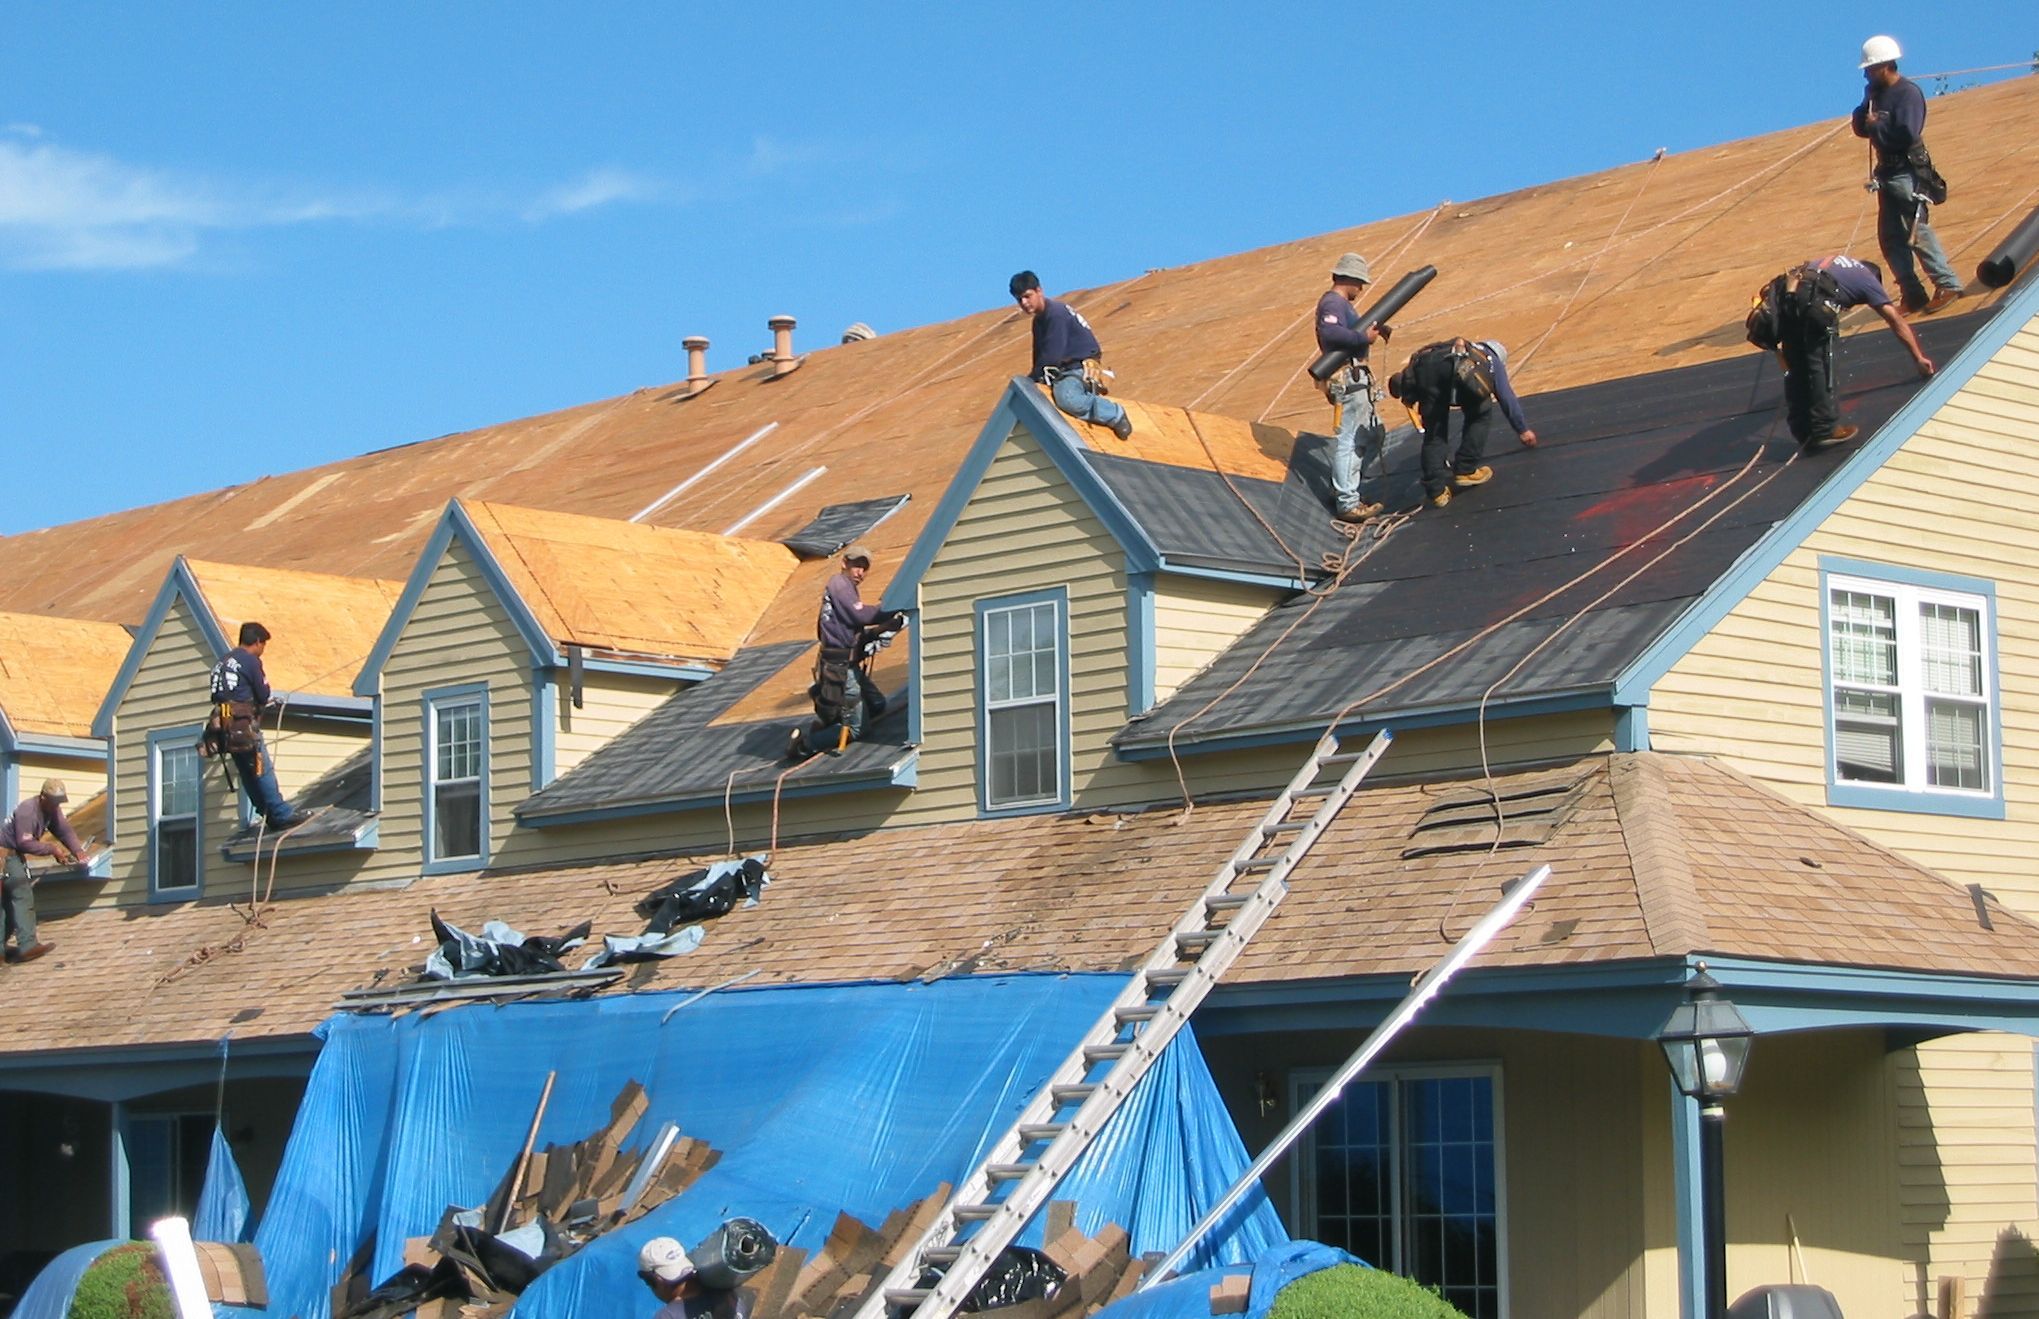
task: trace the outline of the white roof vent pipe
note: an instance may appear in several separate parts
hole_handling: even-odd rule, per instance
[[[774,345],[768,360],[772,367],[772,378],[776,379],[789,374],[799,367],[804,360],[794,355],[792,336],[797,323],[795,317],[781,314],[769,318],[768,325],[774,336]]]
[[[683,346],[687,354],[688,364],[688,373],[680,398],[695,398],[712,386],[714,381],[708,374],[706,366],[706,354],[711,342],[707,337],[696,335],[683,338]]]

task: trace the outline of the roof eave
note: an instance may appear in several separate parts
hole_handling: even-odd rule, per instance
[[[793,797],[812,797],[847,792],[902,788],[911,790],[917,786],[918,748],[907,748],[904,755],[887,765],[831,777],[815,776],[805,779],[790,779],[777,789],[770,783],[747,786],[724,795],[720,792],[681,795],[615,802],[604,806],[552,809],[530,806],[535,796],[512,810],[519,824],[540,829],[606,822],[624,818],[716,808],[729,804],[749,804]]]
[[[1282,723],[1253,725],[1212,734],[1177,736],[1172,745],[1175,755],[1195,755],[1315,741],[1323,736],[1331,721],[1326,717]],[[1469,723],[1483,717],[1479,701],[1463,701],[1429,707],[1415,706],[1371,712],[1365,717],[1338,721],[1340,736],[1355,736],[1391,727],[1396,731]],[[1492,700],[1484,703],[1485,718],[1512,718],[1616,708],[1608,683],[1585,687]],[[1111,739],[1118,757],[1132,762],[1168,757],[1171,746],[1166,734],[1139,736],[1127,732],[1140,726],[1136,721]]]

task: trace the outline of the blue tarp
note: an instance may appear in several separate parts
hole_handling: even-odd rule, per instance
[[[1364,1263],[1343,1250],[1309,1241],[1291,1241],[1265,1248],[1249,1267],[1213,1267],[1181,1276],[1101,1310],[1095,1319],[1206,1319],[1210,1314],[1209,1289],[1226,1276],[1247,1273],[1252,1277],[1245,1319],[1265,1319],[1281,1289],[1302,1276],[1337,1265]]]
[[[558,1073],[538,1144],[577,1142],[606,1124],[615,1094],[633,1078],[646,1086],[650,1108],[626,1145],[639,1148],[666,1119],[720,1151],[721,1160],[683,1195],[595,1242],[539,1279],[518,1303],[517,1315],[538,1319],[630,1312],[646,1299],[634,1269],[637,1247],[658,1234],[694,1243],[735,1213],[760,1219],[788,1245],[818,1248],[840,1211],[871,1223],[967,1173],[1124,983],[1122,975],[1034,975],[723,991],[672,1013],[682,993],[607,996],[579,1002],[470,1007],[430,1017],[337,1016],[320,1029],[325,1040],[258,1234],[274,1314],[327,1319],[330,1287],[363,1243],[374,1240],[373,1281],[397,1271],[406,1238],[432,1232],[447,1206],[482,1204],[517,1156],[548,1069]],[[1077,1222],[1092,1231],[1109,1220],[1129,1230],[1135,1252],[1170,1249],[1249,1162],[1189,1031],[1184,1031],[1057,1192],[1079,1203]],[[1248,1260],[1287,1238],[1265,1197],[1253,1195],[1192,1264]]]
[[[66,1319],[79,1281],[89,1266],[108,1250],[126,1243],[118,1238],[77,1245],[59,1254],[45,1266],[24,1292],[12,1312],[12,1319]]]
[[[216,1122],[202,1190],[190,1225],[193,1238],[199,1241],[233,1243],[245,1241],[250,1205],[244,1182],[222,1127]]]

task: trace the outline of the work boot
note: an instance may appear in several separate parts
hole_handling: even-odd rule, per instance
[[[309,813],[296,811],[292,811],[284,815],[269,819],[267,823],[267,829],[274,831],[286,831],[294,828],[306,822],[310,817]]]
[[[807,742],[803,729],[796,726],[789,735],[786,753],[787,760],[804,760],[814,753]]]
[[[13,959],[19,963],[26,963],[39,959],[54,950],[54,941],[40,941],[25,949],[19,950]]]
[[[1452,500],[1452,491],[1448,488],[1429,497],[1428,502],[1431,507],[1441,509],[1447,506]]]
[[[1133,427],[1129,415],[1122,412],[1119,418],[1111,424],[1110,428],[1119,441],[1129,440],[1133,433]]]
[[[1466,473],[1455,473],[1452,478],[1453,489],[1466,489],[1483,484],[1492,479],[1493,473],[1490,466],[1482,465],[1473,471]]]
[[[1942,310],[1962,296],[1962,290],[1938,288],[1921,309],[1921,314],[1930,315]]]
[[[1364,501],[1350,508],[1336,511],[1333,515],[1335,521],[1356,525],[1363,523],[1379,515],[1384,509],[1384,504]]]

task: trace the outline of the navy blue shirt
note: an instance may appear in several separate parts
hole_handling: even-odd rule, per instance
[[[1321,352],[1348,351],[1356,362],[1367,360],[1370,345],[1359,328],[1360,318],[1355,306],[1333,287],[1321,296],[1314,317],[1317,344]]]
[[[1893,301],[1876,273],[1866,264],[1844,255],[1838,255],[1811,263],[1826,271],[1834,280],[1840,289],[1840,305],[1845,308],[1861,305],[1878,308],[1888,305]]]
[[[211,676],[211,695],[214,702],[236,701],[252,703],[259,708],[268,705],[271,693],[261,659],[244,648],[236,647],[215,666]]]
[[[1038,381],[1043,379],[1046,368],[1067,368],[1101,355],[1101,348],[1090,326],[1080,314],[1059,300],[1047,299],[1044,311],[1033,318],[1032,333],[1033,361],[1030,377]]]
[[[1878,152],[1878,175],[1892,173],[1903,166],[1906,155],[1921,138],[1926,118],[1925,98],[1916,84],[1900,77],[1891,86],[1884,88],[1871,87],[1853,113],[1853,131],[1857,136],[1870,139]],[[1873,128],[1866,120],[1871,107],[1878,111],[1879,117]]]
[[[1518,397],[1513,388],[1504,362],[1482,343],[1474,345],[1490,365],[1496,400],[1504,415],[1518,435],[1530,429]]]

